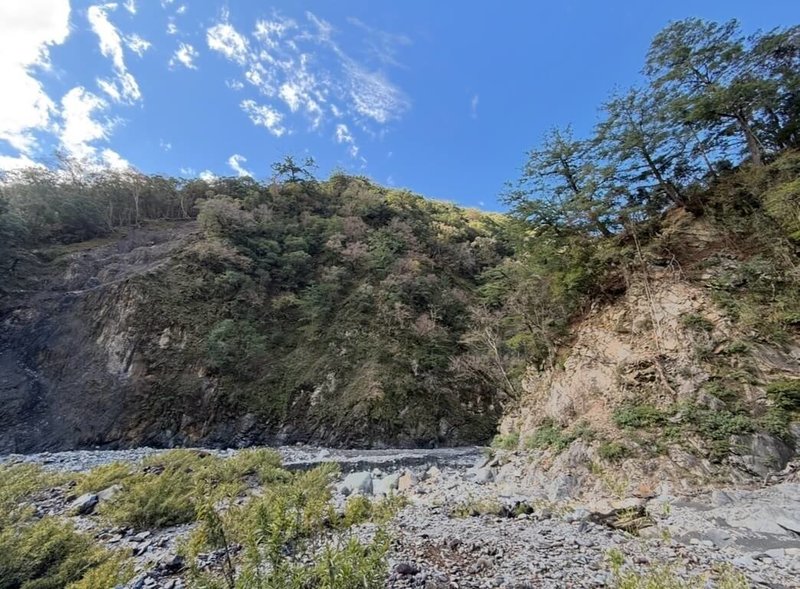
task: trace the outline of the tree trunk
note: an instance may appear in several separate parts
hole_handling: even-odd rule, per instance
[[[760,143],[746,117],[738,112],[735,119],[745,137],[748,151],[751,160],[754,165],[760,167],[764,165],[761,147]]]
[[[640,146],[640,150],[645,161],[658,183],[665,191],[670,200],[679,205],[683,205],[683,198],[672,182],[664,178],[648,151],[644,146]]]

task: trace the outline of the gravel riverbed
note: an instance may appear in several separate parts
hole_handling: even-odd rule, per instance
[[[763,488],[717,490],[686,499],[662,494],[628,503],[648,514],[648,525],[634,535],[609,524],[596,503],[568,501],[556,503],[544,501],[538,490],[519,488],[519,476],[509,476],[509,462],[501,469],[478,447],[425,450],[339,450],[297,446],[277,448],[288,468],[305,468],[324,462],[338,462],[343,472],[336,486],[335,501],[340,507],[351,494],[379,495],[388,490],[405,495],[409,503],[388,526],[393,539],[386,587],[435,589],[532,588],[589,588],[614,586],[609,564],[609,551],[616,550],[624,557],[625,570],[642,571],[665,564],[685,579],[729,566],[745,575],[752,587],[800,588],[800,483],[786,482]],[[179,589],[188,585],[170,567],[180,541],[190,529],[189,525],[143,534],[105,527],[95,516],[71,517],[77,527],[93,534],[101,543],[131,551],[136,560],[138,574],[129,589]],[[55,470],[79,471],[118,461],[135,462],[162,450],[144,448],[114,451],[83,451],[4,456],[0,462],[33,462]],[[43,513],[63,515],[69,507],[69,498],[55,495],[36,507]],[[368,523],[356,532],[366,538],[374,531]],[[224,456],[236,450],[207,450]]]

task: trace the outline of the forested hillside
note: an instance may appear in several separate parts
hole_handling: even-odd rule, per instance
[[[653,301],[654,273],[673,268],[681,280],[700,281],[746,345],[765,344],[788,354],[797,344],[800,304],[797,246],[800,226],[800,30],[796,26],[743,38],[735,22],[720,24],[691,19],[671,24],[655,38],[646,59],[642,86],[613,94],[602,107],[600,122],[591,136],[575,137],[569,126],[556,128],[529,152],[520,177],[504,193],[509,215],[489,214],[423,198],[408,191],[380,187],[365,178],[338,173],[325,180],[315,179],[313,162],[287,158],[275,164],[270,181],[236,178],[181,180],[126,171],[93,170],[65,158],[58,167],[5,174],[0,189],[0,371],[0,450],[25,450],[94,444],[241,444],[278,441],[319,441],[341,445],[452,444],[489,441],[503,413],[528,409],[524,427],[556,427],[536,403],[528,403],[531,381],[562,369],[582,321],[595,310],[618,301],[639,284]],[[744,414],[751,420],[731,434],[769,427],[785,436],[797,406],[797,380],[782,378],[781,413],[771,412],[738,393],[728,373],[710,379],[726,390],[717,394],[733,418]],[[659,385],[647,391],[657,397],[676,388],[668,354],[657,344],[651,360]],[[698,232],[674,231],[677,220],[710,228],[710,243],[694,244]],[[556,426],[568,433],[582,414],[572,411]],[[765,389],[764,375],[753,375],[745,387]],[[618,402],[650,407],[654,403],[631,396]]]

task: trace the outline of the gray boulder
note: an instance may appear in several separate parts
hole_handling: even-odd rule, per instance
[[[495,478],[493,470],[489,467],[484,467],[479,469],[474,472],[474,481],[479,484],[486,484],[492,482]]]
[[[398,489],[400,474],[398,473],[393,473],[383,477],[383,478],[377,480],[373,480],[372,486],[374,495],[388,495],[389,493]]]
[[[115,484],[97,493],[98,501],[107,501],[113,498],[116,494],[122,490],[122,486],[119,484]]]
[[[364,471],[352,473],[346,476],[343,481],[341,487],[342,492],[346,495],[357,493],[368,495],[372,494],[373,490],[373,482],[371,472]]]
[[[97,495],[93,493],[87,493],[80,496],[71,503],[69,511],[72,515],[87,515],[93,512],[99,500]]]
[[[777,437],[769,434],[759,432],[751,434],[731,436],[731,448],[736,455],[731,460],[736,466],[762,477],[782,470],[793,456],[793,450],[784,441]]]

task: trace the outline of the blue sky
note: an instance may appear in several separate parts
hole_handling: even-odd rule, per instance
[[[336,0],[265,2],[261,0],[123,0],[106,4],[82,0],[1,0],[0,5],[0,76],[5,82],[0,97],[0,169],[47,160],[56,148],[99,165],[132,166],[145,172],[185,176],[203,174],[268,176],[270,163],[287,154],[314,156],[324,177],[335,167],[430,196],[488,209],[500,209],[496,199],[505,181],[515,178],[526,153],[549,127],[572,123],[577,133],[589,132],[596,120],[597,107],[614,88],[636,83],[650,39],[671,20],[692,16],[721,20],[738,17],[746,32],[798,23],[800,16],[798,1],[624,1],[496,2]]]

